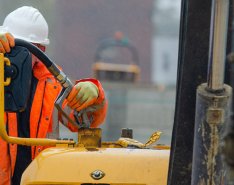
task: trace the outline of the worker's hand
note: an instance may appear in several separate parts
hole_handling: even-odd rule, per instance
[[[75,85],[72,90],[67,99],[68,101],[68,105],[73,109],[77,109],[75,110],[79,111],[83,109],[86,108],[91,105],[97,100],[99,93],[97,86],[93,83],[91,82],[86,81],[88,82],[80,82]]]
[[[15,46],[15,40],[13,36],[9,33],[8,32],[6,33],[0,33],[0,53],[3,53],[10,52],[10,48]]]

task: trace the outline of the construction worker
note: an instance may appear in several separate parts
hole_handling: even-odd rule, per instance
[[[30,97],[25,111],[18,113],[5,113],[6,127],[9,135],[21,137],[42,138],[58,138],[58,126],[59,118],[58,113],[54,107],[54,103],[61,89],[60,85],[41,62],[34,56],[32,56],[32,80]],[[4,21],[3,25],[4,31],[0,32],[0,52],[3,53],[10,52],[11,48],[16,44],[14,38],[19,38],[30,42],[38,46],[41,50],[45,51],[46,47],[49,43],[48,34],[48,26],[46,21],[40,12],[33,7],[23,6],[8,14]],[[85,108],[90,108],[91,111],[87,113],[88,117],[91,118],[91,127],[96,127],[104,121],[107,108],[107,101],[105,101],[104,91],[99,81],[95,79],[83,79],[78,81],[67,98],[67,102],[69,108],[79,111]],[[0,185],[16,185],[20,184],[21,175],[26,168],[39,152],[43,150],[43,147],[39,146],[35,147],[23,146],[12,144],[8,144],[0,138]],[[64,120],[66,119],[60,119],[60,121],[73,131],[76,129]],[[71,110],[70,116],[73,117]],[[79,120],[83,118],[80,116]]]

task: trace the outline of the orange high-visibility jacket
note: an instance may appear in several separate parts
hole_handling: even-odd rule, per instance
[[[59,128],[53,125],[54,123],[58,125],[58,121],[53,121],[54,117],[53,115],[54,109],[54,103],[61,89],[60,85],[50,73],[42,63],[38,63],[38,64],[34,66],[33,71],[34,76],[38,79],[38,82],[31,109],[30,118],[30,138],[44,138],[48,136],[48,131],[50,135],[51,134],[56,131],[52,128]],[[17,151],[17,144],[9,144],[4,141],[0,138],[0,185],[10,185],[12,174],[13,176],[16,159]],[[98,107],[95,111],[88,114],[92,114],[93,121],[91,124],[92,127],[96,127],[101,124],[104,120],[106,115],[107,107],[107,102],[105,99],[104,91],[99,81],[95,79],[83,79],[82,81],[91,81],[98,87],[99,91],[99,96],[97,100],[94,105]],[[8,131],[9,136],[17,136],[17,117],[16,113],[5,113],[5,121],[7,125]],[[44,148],[40,146],[32,146],[32,159],[40,153]],[[74,127],[68,123],[64,124],[73,131],[77,131]]]

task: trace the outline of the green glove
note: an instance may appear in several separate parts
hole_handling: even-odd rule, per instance
[[[99,95],[99,91],[97,87],[94,83],[87,81],[85,82],[80,82],[75,85],[67,98],[68,104],[71,108],[76,110],[79,111],[95,103]]]

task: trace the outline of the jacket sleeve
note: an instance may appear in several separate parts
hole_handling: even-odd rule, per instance
[[[103,88],[101,84],[98,80],[90,78],[88,78],[86,79],[77,80],[76,83],[76,84],[80,82],[89,81],[95,84],[97,87],[99,91],[99,95],[95,103],[89,107],[89,110],[91,110],[87,112],[88,117],[91,122],[91,123],[90,127],[95,128],[102,124],[104,121],[106,117],[107,111],[108,103],[105,97],[105,93]],[[66,120],[61,119],[59,120],[63,120],[62,123],[66,126],[72,131],[75,132],[78,130],[74,125],[69,122],[65,123]],[[73,113],[73,110],[71,110],[69,114],[71,119],[75,120]],[[82,118],[80,117],[79,116],[79,121],[82,122]],[[67,105],[64,105],[64,109],[66,106]]]

